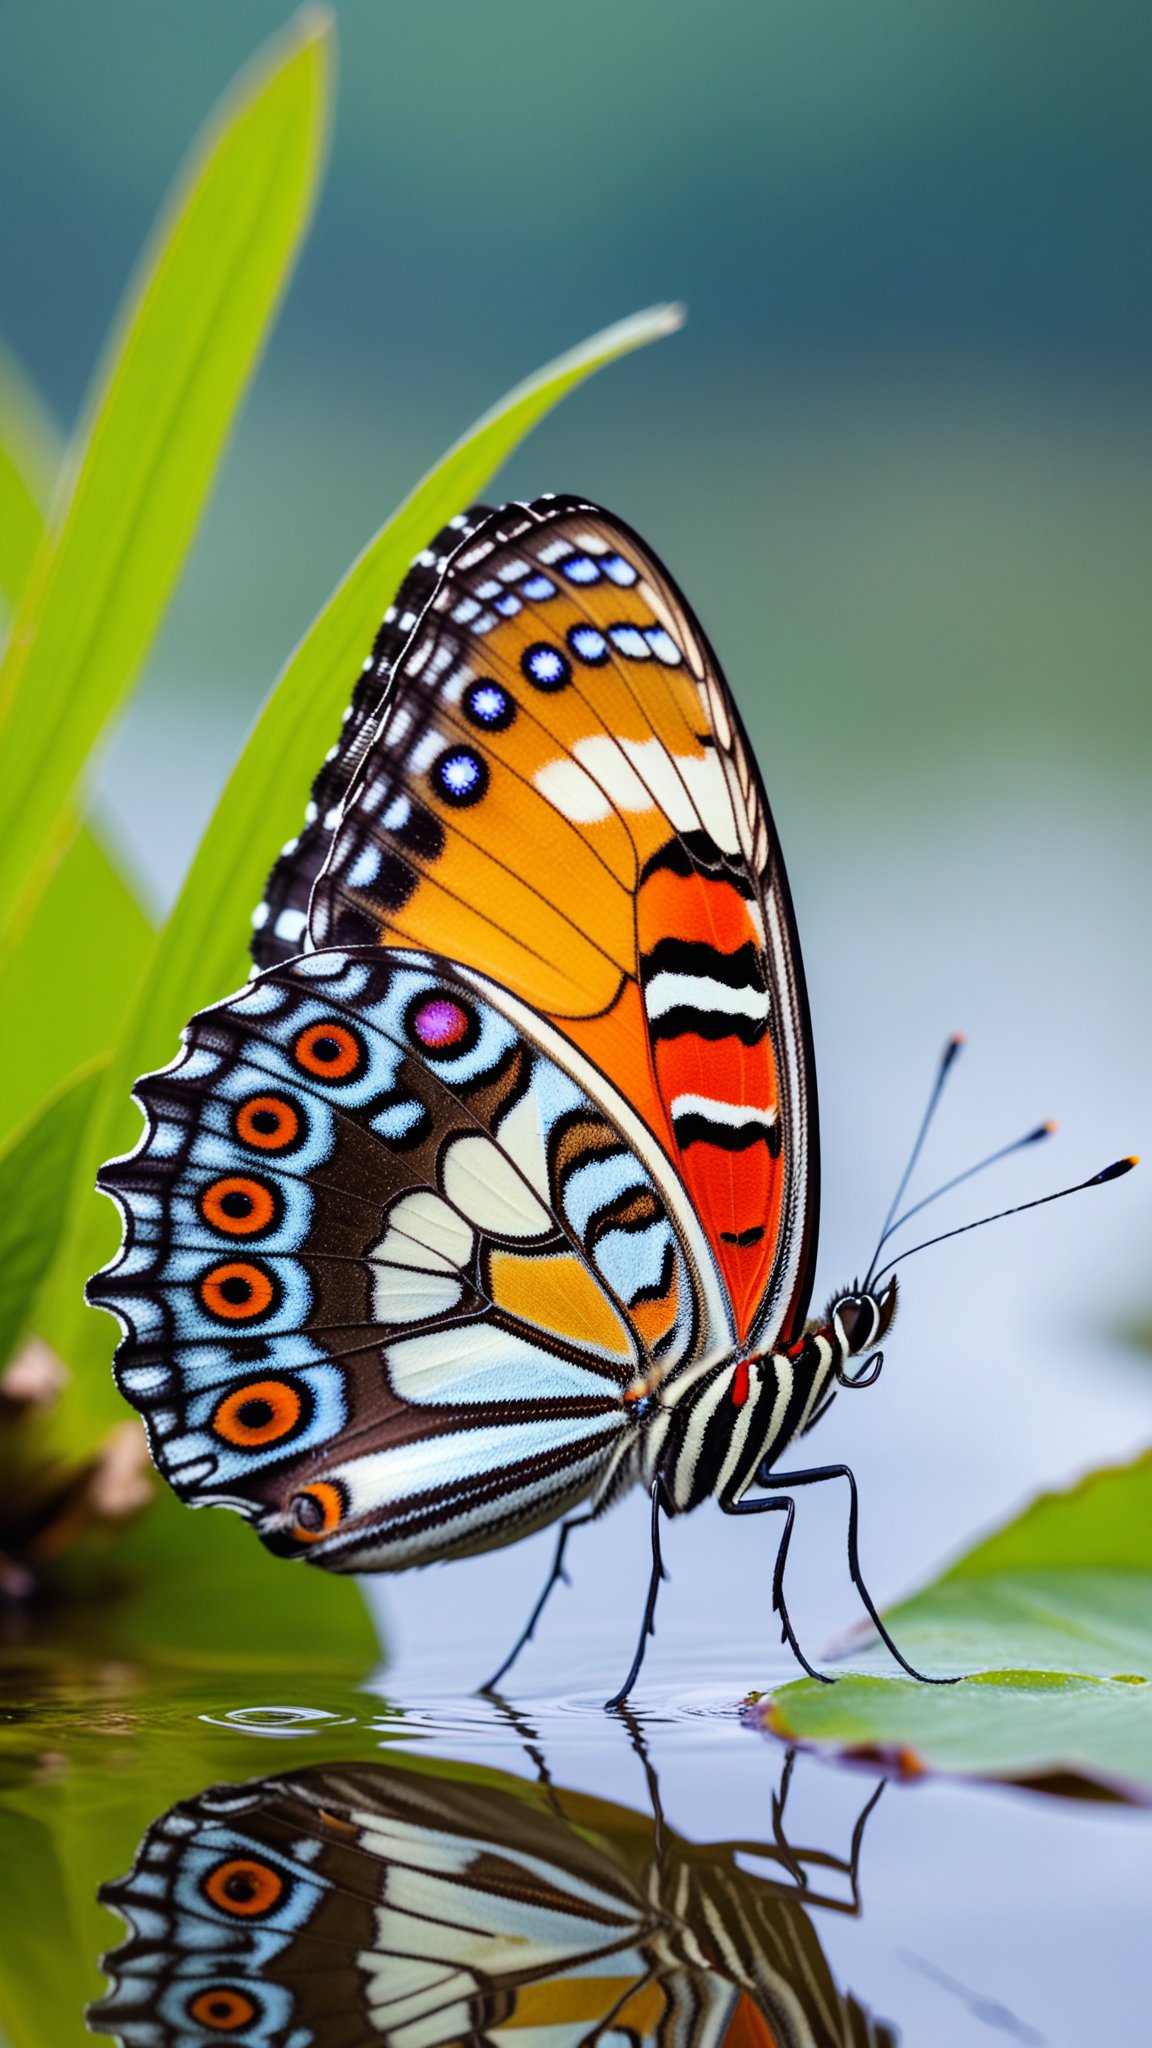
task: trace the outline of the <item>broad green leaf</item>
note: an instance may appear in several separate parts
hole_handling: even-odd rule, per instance
[[[379,1640],[356,1581],[272,1556],[237,1514],[224,1510],[189,1511],[157,1476],[155,1501],[128,1528],[110,1531],[106,1542],[97,1536],[65,1557],[52,1577],[53,1610],[59,1645],[72,1653],[230,1669],[239,1672],[278,1671],[285,1676],[366,1675],[380,1659]]]
[[[0,933],[9,933],[27,918],[58,854],[80,776],[102,727],[121,708],[151,644],[189,547],[230,429],[279,301],[310,212],[323,145],[329,17],[310,9],[257,59],[210,123],[164,215],[123,310],[73,458],[73,480],[36,558],[18,608],[0,678],[0,746],[6,767],[0,791]]]
[[[263,710],[218,805],[160,940],[159,948],[101,1092],[90,1149],[78,1170],[73,1231],[54,1284],[53,1341],[84,1383],[95,1413],[106,1414],[112,1397],[106,1366],[112,1342],[111,1325],[82,1309],[82,1283],[115,1249],[117,1225],[109,1206],[90,1191],[100,1161],[135,1143],[140,1115],[128,1099],[136,1077],[173,1057],[181,1027],[196,1009],[236,987],[245,978],[248,920],[280,844],[298,827],[310,785],[332,740],[378,622],[413,557],[447,519],[485,489],[493,473],[533,425],[581,380],[619,356],[675,330],[682,316],[676,307],[660,307],[627,319],[589,339],[519,386],[479,421],[430,472],[361,554],[295,651]],[[75,1402],[68,1411],[82,1435],[91,1425]]]
[[[0,1369],[4,1366],[27,1328],[32,1305],[56,1252],[61,1216],[100,1080],[99,1071],[89,1068],[74,1076],[0,1152]]]
[[[984,1775],[1037,1778],[1070,1773],[1152,1790],[1152,1451],[1124,1467],[1097,1471],[1067,1492],[1042,1496],[1012,1522],[975,1547],[926,1589],[884,1616],[909,1661],[933,1675],[966,1674],[956,1686],[931,1687],[878,1674],[884,1659],[870,1648],[832,1687],[805,1680],[783,1687],[755,1712],[778,1734],[791,1739],[896,1753],[909,1765]]]
[[[95,827],[81,825],[0,972],[0,1142],[8,1136],[76,1068],[112,1051],[156,940],[155,928]],[[66,1221],[66,1203],[57,1224]]]
[[[0,347],[0,602],[9,609],[14,607],[24,587],[43,534],[46,509],[62,453],[56,432],[39,398],[13,359]]]

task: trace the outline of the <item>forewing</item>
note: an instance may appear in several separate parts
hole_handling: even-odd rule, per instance
[[[90,1284],[90,1299],[117,1314],[126,1333],[115,1360],[119,1388],[146,1418],[153,1458],[183,1500],[238,1508],[272,1548],[341,1570],[390,1569],[494,1546],[631,1477],[639,1451],[636,1399],[653,1367],[671,1374],[723,1351],[706,1244],[660,1189],[661,1156],[648,1165],[627,1134],[627,1106],[615,1121],[527,1027],[445,962],[377,950],[315,953],[258,977],[245,991],[192,1020],[181,1057],[137,1086],[148,1127],[135,1154],[103,1169],[99,1184],[123,1209],[126,1233],[118,1259]]]
[[[552,1023],[634,1106],[675,1167],[699,1216],[731,1301],[733,1338],[764,1345],[789,1337],[803,1318],[810,1290],[817,1215],[816,1095],[801,964],[783,864],[759,776],[714,654],[679,590],[639,537],[609,514],[573,499],[544,499],[487,516],[446,561],[400,653],[377,667],[384,700],[359,735],[359,752],[311,900],[310,942],[419,946],[482,972]]]

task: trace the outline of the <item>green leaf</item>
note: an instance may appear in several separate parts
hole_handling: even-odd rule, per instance
[[[5,1077],[0,1103],[0,1143],[4,1142],[68,1076],[111,1048],[129,996],[154,942],[154,929],[130,884],[93,828],[84,825],[73,835],[31,919],[0,967],[0,1071]],[[12,359],[0,349],[0,598],[17,601],[45,529],[45,507],[62,459],[58,437],[38,396]],[[73,999],[77,987],[85,990],[82,1005]]]
[[[163,217],[120,320],[78,444],[72,486],[23,591],[0,677],[0,743],[6,766],[0,793],[0,934],[27,918],[67,831],[76,786],[100,731],[123,704],[157,630],[195,530],[228,434],[291,269],[315,192],[324,130],[328,17],[311,9],[260,55],[210,123]]]
[[[1014,1778],[1086,1777],[1152,1792],[1152,1458],[1150,1451],[1126,1466],[1096,1472],[1065,1493],[1045,1495],[950,1567],[940,1578],[884,1617],[908,1660],[932,1675],[966,1674],[956,1686],[933,1687],[877,1674],[882,1652],[851,1659],[871,1669],[842,1676],[834,1687],[805,1680],[783,1687],[755,1714],[785,1739],[894,1753],[908,1766]]]
[[[11,356],[0,347],[0,599],[11,610],[25,586],[36,553],[44,534],[46,506],[62,457],[57,433],[35,391]]]
[[[0,969],[0,1073],[5,1079],[0,1098],[0,1143],[75,1069],[111,1052],[157,939],[154,926],[96,829],[82,825],[56,869],[30,921]],[[67,1203],[57,1219],[61,1228],[66,1221]]]
[[[99,1070],[88,1069],[74,1076],[0,1153],[0,1368],[5,1364],[28,1326],[31,1308],[56,1251],[61,1214],[99,1084]]]
[[[106,1318],[82,1310],[82,1283],[110,1256],[116,1242],[116,1221],[109,1206],[91,1192],[97,1166],[135,1141],[140,1120],[128,1097],[137,1076],[172,1058],[180,1028],[197,1008],[227,993],[245,978],[247,923],[279,845],[298,827],[311,782],[333,738],[380,618],[414,556],[448,518],[483,491],[497,467],[544,414],[586,376],[633,349],[677,329],[683,316],[676,307],[658,307],[603,330],[514,389],[445,455],[363,551],[290,658],[226,786],[162,936],[155,959],[103,1085],[89,1149],[78,1170],[74,1227],[53,1289],[57,1307],[49,1335],[101,1413],[107,1409],[112,1332]],[[68,1409],[82,1435],[90,1426],[75,1402]]]
[[[306,1564],[289,1563],[270,1554],[236,1514],[222,1510],[189,1511],[157,1478],[155,1502],[128,1527],[111,1530],[71,1552],[50,1579],[58,1647],[70,1653],[239,1671],[365,1677],[381,1657],[378,1637],[357,1582]],[[36,1639],[45,1647],[52,1639],[42,1620]]]

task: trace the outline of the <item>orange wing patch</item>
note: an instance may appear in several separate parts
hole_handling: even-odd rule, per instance
[[[490,1259],[489,1294],[494,1306],[529,1326],[535,1326],[577,1346],[597,1348],[609,1356],[629,1362],[634,1354],[626,1329],[584,1261],[573,1253],[530,1256],[494,1249]]]

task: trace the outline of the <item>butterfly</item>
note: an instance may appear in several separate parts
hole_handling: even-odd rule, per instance
[[[819,1216],[817,1082],[801,955],[780,846],[758,769],[715,653],[671,575],[625,522],[578,498],[547,497],[458,516],[413,566],[368,658],[296,839],[284,849],[254,920],[254,979],[192,1019],[175,1062],[136,1086],[147,1127],[134,1152],[98,1175],[124,1216],[122,1249],[87,1291],[122,1322],[116,1382],[144,1418],[154,1462],[184,1501],[236,1509],[274,1552],[343,1572],[391,1571],[488,1550],[559,1521],[554,1568],[500,1679],[531,1634],[561,1570],[568,1534],[638,1484],[651,1498],[651,1573],[639,1644],[617,1705],[638,1676],[661,1578],[660,1521],[714,1499],[725,1513],[783,1515],[771,1596],[785,1638],[808,1673],[783,1597],[795,1488],[839,1477],[849,1486],[848,1562],[864,1606],[901,1665],[859,1570],[856,1481],[843,1464],[780,1471],[780,1456],[817,1423],[840,1387],[872,1384],[896,1306],[896,1278],[851,1286],[809,1320]]]
[[[100,1899],[127,1922],[128,1938],[103,1960],[111,1988],[87,2013],[89,2027],[134,2048],[188,2048],[238,2037],[253,2048],[355,2048],[371,2039],[392,2048],[506,2047],[526,2035],[539,2048],[613,2040],[623,2048],[674,2041],[696,2048],[888,2048],[897,2036],[837,1986],[806,1907],[858,1912],[856,1861],[873,1795],[856,1825],[850,1860],[815,1851],[815,1869],[842,1871],[851,1883],[849,1900],[820,1892],[778,1824],[775,1843],[739,1847],[781,1865],[781,1877],[750,1873],[736,1862],[733,1844],[692,1844],[640,1814],[595,1799],[472,1768],[469,1782],[393,1762],[311,1767],[248,1784],[218,1786],[178,1805],[149,1828],[130,1876],[102,1888]]]

